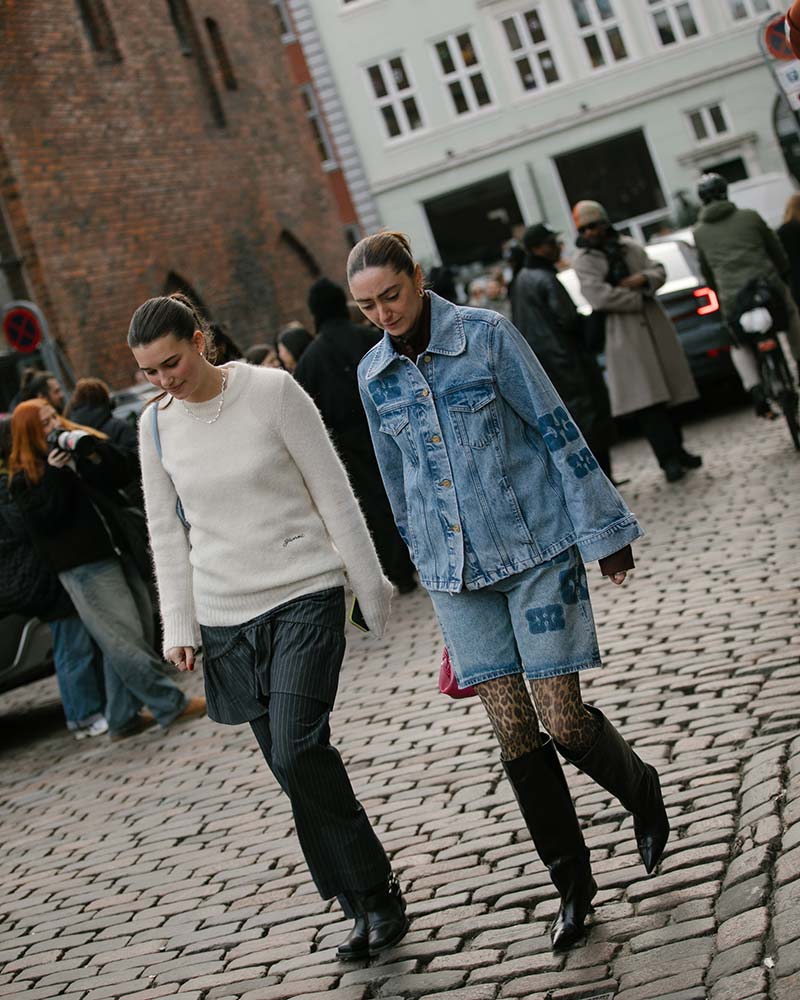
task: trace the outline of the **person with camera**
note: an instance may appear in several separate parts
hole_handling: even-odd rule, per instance
[[[139,712],[144,705],[164,730],[177,720],[204,713],[204,699],[190,699],[164,674],[162,663],[152,647],[152,610],[148,592],[130,552],[116,492],[128,484],[131,470],[126,456],[95,430],[64,420],[45,400],[35,399],[19,404],[12,415],[12,445],[9,467],[12,497],[22,513],[34,543],[56,573],[85,626],[102,652],[106,687],[106,716],[112,740],[139,733],[148,722]]]

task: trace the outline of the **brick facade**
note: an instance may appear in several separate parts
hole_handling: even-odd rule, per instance
[[[134,367],[124,340],[130,315],[141,301],[181,282],[193,289],[215,320],[225,322],[242,346],[274,338],[278,326],[291,319],[307,320],[305,293],[316,272],[342,281],[347,246],[334,195],[324,176],[271,4],[265,0],[75,0],[39,0],[34,4],[8,4],[0,16],[0,38],[4,55],[0,69],[0,185],[6,224],[23,267],[28,296],[41,305],[77,376],[96,373],[115,385],[131,383]],[[230,66],[212,42],[213,31],[222,42]]]

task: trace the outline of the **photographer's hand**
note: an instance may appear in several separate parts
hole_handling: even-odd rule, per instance
[[[194,667],[195,649],[189,645],[182,647],[173,647],[167,650],[165,655],[165,659],[181,671],[193,671]]]
[[[71,458],[70,454],[57,449],[52,449],[47,456],[47,463],[55,468],[62,468],[68,464]]]

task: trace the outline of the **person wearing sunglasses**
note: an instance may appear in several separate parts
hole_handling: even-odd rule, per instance
[[[612,416],[635,416],[669,483],[683,479],[686,470],[700,467],[702,459],[684,449],[681,421],[675,408],[698,397],[698,392],[684,351],[672,322],[656,299],[655,292],[667,280],[664,266],[650,259],[642,245],[614,230],[604,206],[595,201],[583,200],[574,205],[573,216],[578,233],[573,266],[580,282],[581,292],[594,311],[605,315],[605,339],[604,350]]]

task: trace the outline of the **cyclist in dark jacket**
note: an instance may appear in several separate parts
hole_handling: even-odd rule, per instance
[[[523,236],[526,257],[523,268],[518,272],[512,291],[512,319],[533,350],[568,409],[583,433],[590,448],[606,475],[611,478],[610,446],[612,441],[613,429],[608,392],[596,358],[586,347],[580,333],[581,317],[573,301],[557,276],[556,264],[560,259],[562,246],[555,232],[544,223],[528,227]]]

